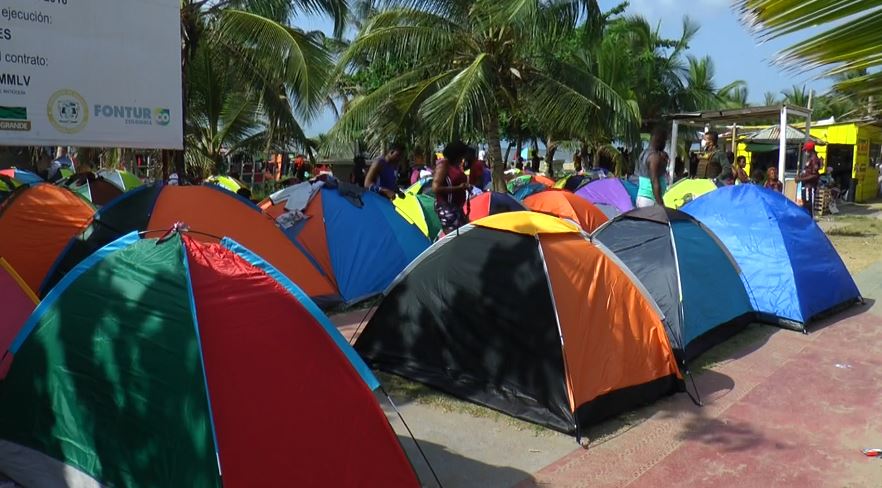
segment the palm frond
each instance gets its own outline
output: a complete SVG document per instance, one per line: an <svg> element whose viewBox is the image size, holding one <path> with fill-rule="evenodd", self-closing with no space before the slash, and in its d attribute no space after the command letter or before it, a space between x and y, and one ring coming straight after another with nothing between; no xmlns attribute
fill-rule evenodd
<svg viewBox="0 0 882 488"><path fill-rule="evenodd" d="M226 10L220 16L213 40L226 49L229 53L242 59L253 73L263 76L273 76L277 82L286 86L296 95L297 104L301 111L308 114L314 113L320 107L324 92L331 78L332 62L329 54L324 48L319 37L279 23L268 18L240 10ZM258 81L261 76L254 76Z"/></svg>
<svg viewBox="0 0 882 488"><path fill-rule="evenodd" d="M459 72L449 83L425 100L420 109L420 115L436 133L443 134L452 139L459 137L468 128L483 129L485 116L496 112L493 70L490 57L482 52L466 67Z"/></svg>

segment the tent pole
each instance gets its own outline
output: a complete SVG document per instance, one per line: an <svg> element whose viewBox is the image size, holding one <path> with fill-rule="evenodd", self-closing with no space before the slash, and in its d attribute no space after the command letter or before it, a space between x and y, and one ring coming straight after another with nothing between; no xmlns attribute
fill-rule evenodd
<svg viewBox="0 0 882 488"><path fill-rule="evenodd" d="M786 154L786 133L788 114L787 105L782 105L780 114L779 139L779 153L778 170L782 183L786 184L785 170Z"/></svg>
<svg viewBox="0 0 882 488"><path fill-rule="evenodd" d="M673 120L672 125L670 146L669 147L669 153L671 161L668 167L668 172L671 182L673 182L674 170L675 163L677 155L677 146L679 127L679 120Z"/></svg>
<svg viewBox="0 0 882 488"><path fill-rule="evenodd" d="M803 147L811 138L810 134L812 118L810 114L805 117L805 137ZM805 159L804 152L800 149L800 164L798 169L801 170L804 168Z"/></svg>

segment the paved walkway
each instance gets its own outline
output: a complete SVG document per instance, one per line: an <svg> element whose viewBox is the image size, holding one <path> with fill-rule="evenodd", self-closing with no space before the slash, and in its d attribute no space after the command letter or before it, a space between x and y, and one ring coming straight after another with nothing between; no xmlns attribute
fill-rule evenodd
<svg viewBox="0 0 882 488"><path fill-rule="evenodd" d="M704 407L695 407L685 395L677 395L645 409L646 420L626 433L586 450L577 450L534 474L517 487L676 487L680 486L747 487L882 487L882 461L864 457L858 450L865 447L882 447L882 389L879 382L882 377L882 305L874 307L872 297L867 304L814 326L808 335L773 329L765 338L734 355L731 360L695 378L703 394ZM862 273L857 280L864 296L882 298L882 262Z"/></svg>
<svg viewBox="0 0 882 488"><path fill-rule="evenodd" d="M675 395L627 416L634 426L581 450L566 436L512 431L494 419L474 418L458 412L440 412L431 406L406 405L403 412L419 438L429 446L429 457L447 487L471 486L564 487L767 487L882 487L882 461L864 457L859 450L865 447L882 447L882 354L882 304L875 306L873 298L882 296L882 261L857 276L857 282L868 303L813 326L808 335L764 326L758 340L731 355L729 359L695 378L705 406L696 407L685 394ZM424 467L416 466L427 486L433 486ZM608 423L593 430L595 437L610 427ZM414 460L415 452L402 441Z"/></svg>

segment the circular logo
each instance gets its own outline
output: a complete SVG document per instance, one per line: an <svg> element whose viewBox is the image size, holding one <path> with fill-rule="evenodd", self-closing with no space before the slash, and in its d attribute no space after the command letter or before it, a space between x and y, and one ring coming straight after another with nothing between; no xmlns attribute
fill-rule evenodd
<svg viewBox="0 0 882 488"><path fill-rule="evenodd" d="M80 132L87 125L89 118L88 106L86 100L78 93L72 90L67 89L57 91L51 96L47 105L47 112L49 120L53 127L60 132L68 134L74 134Z"/></svg>

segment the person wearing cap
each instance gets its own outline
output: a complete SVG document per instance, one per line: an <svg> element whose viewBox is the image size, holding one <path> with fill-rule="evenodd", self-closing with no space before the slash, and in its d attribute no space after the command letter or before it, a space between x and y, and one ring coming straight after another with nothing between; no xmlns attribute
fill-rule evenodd
<svg viewBox="0 0 882 488"><path fill-rule="evenodd" d="M820 177L819 171L821 166L820 160L815 150L815 143L811 141L805 143L804 147L804 151L806 155L806 161L803 170L796 180L802 183L802 191L801 195L804 207L812 216L817 193L817 188Z"/></svg>

